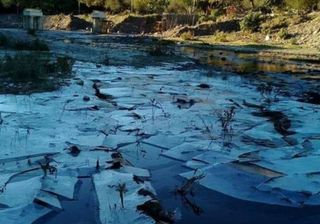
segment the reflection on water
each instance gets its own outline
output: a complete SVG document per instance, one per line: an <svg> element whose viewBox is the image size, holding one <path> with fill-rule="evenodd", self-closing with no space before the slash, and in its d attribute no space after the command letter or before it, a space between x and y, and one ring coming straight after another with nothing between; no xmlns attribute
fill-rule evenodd
<svg viewBox="0 0 320 224"><path fill-rule="evenodd" d="M297 73L309 73L311 69L320 72L320 65L316 64L307 64L301 61L279 60L275 60L271 57L264 57L256 53L238 53L233 51L217 50L212 50L200 49L188 47L182 47L182 54L186 54L194 58L199 59L201 63L212 65L219 69L226 71L228 71L247 74L247 73L266 72L281 72L294 74Z"/></svg>
<svg viewBox="0 0 320 224"><path fill-rule="evenodd" d="M7 55L2 58L0 62L0 78L1 82L0 87L0 93L15 93L19 94L48 91L52 91L58 88L64 78L71 74L73 64L73 60L67 57L57 56L59 57L54 57L48 53L25 53L19 52L13 55Z"/></svg>

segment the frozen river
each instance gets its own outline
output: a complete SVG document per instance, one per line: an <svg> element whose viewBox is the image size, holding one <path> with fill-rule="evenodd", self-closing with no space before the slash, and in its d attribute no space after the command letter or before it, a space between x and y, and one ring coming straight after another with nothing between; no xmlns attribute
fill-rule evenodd
<svg viewBox="0 0 320 224"><path fill-rule="evenodd" d="M50 92L40 91L17 94L2 92L0 99L0 185L0 223L153 223L156 218L163 221L171 215L166 211L172 211L176 223L292 223L297 224L318 223L320 199L320 85L319 80L320 72L318 64L289 61L270 61L247 54L240 54L223 51L176 46L151 39L99 36L76 33L41 33L40 38L46 38L54 58L62 54L73 59L71 75L64 77L59 87ZM159 200L163 208L162 214L152 215L137 209L153 200ZM44 175L40 168L46 163L55 168L55 172ZM119 197L121 183L125 183L124 208ZM114 165L116 155L121 155L121 167L104 169ZM141 193L141 189L148 190L148 195Z"/></svg>

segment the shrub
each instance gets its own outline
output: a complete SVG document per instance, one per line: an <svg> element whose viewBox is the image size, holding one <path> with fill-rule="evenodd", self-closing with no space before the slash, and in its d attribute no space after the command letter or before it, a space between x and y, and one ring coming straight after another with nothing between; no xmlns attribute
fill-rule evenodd
<svg viewBox="0 0 320 224"><path fill-rule="evenodd" d="M248 30L254 32L258 31L260 27L261 18L261 14L259 13L257 13L251 12L242 20L240 24L241 28L241 30Z"/></svg>
<svg viewBox="0 0 320 224"><path fill-rule="evenodd" d="M316 7L319 2L319 0L286 0L286 5L291 8L300 11L306 11L312 9L314 7Z"/></svg>
<svg viewBox="0 0 320 224"><path fill-rule="evenodd" d="M216 18L223 15L224 14L223 10L219 9L213 9L212 11L211 9L210 16Z"/></svg>
<svg viewBox="0 0 320 224"><path fill-rule="evenodd" d="M228 42L228 35L223 32L217 32L212 38L214 41L219 42Z"/></svg>
<svg viewBox="0 0 320 224"><path fill-rule="evenodd" d="M165 0L133 0L133 8L136 12L144 14L145 13L159 13L163 12L167 5L167 1Z"/></svg>
<svg viewBox="0 0 320 224"><path fill-rule="evenodd" d="M211 16L206 15L202 15L202 17L201 15L197 22L199 24L206 22L215 22L216 20L216 18Z"/></svg>
<svg viewBox="0 0 320 224"><path fill-rule="evenodd" d="M242 3L243 7L248 9L251 8L251 9L254 8L258 8L264 6L266 1L264 0L243 0Z"/></svg>
<svg viewBox="0 0 320 224"><path fill-rule="evenodd" d="M223 15L224 12L222 10L218 9L214 9L210 11L210 15L203 15L199 18L198 23L206 22L210 21L214 21L213 22L217 21L217 18Z"/></svg>
<svg viewBox="0 0 320 224"><path fill-rule="evenodd" d="M233 129L232 124L234 120L236 112L234 107L233 106L223 111L217 113L217 116L221 126L223 132L226 133L230 133L232 130Z"/></svg>
<svg viewBox="0 0 320 224"><path fill-rule="evenodd" d="M190 31L186 31L188 32L184 32L180 35L180 39L181 38L184 40L194 40L195 38L194 39L194 34Z"/></svg>
<svg viewBox="0 0 320 224"><path fill-rule="evenodd" d="M189 13L189 14L193 13L193 7L194 1L192 0L171 0L169 1L168 10L169 12L182 13Z"/></svg>
<svg viewBox="0 0 320 224"><path fill-rule="evenodd" d="M278 37L282 39L289 39L290 38L290 34L288 33L287 29L282 28L278 33Z"/></svg>
<svg viewBox="0 0 320 224"><path fill-rule="evenodd" d="M290 44L293 45L298 45L299 43L298 44L298 39L296 38L291 38L289 41Z"/></svg>
<svg viewBox="0 0 320 224"><path fill-rule="evenodd" d="M270 24L270 28L273 29L279 29L284 28L288 26L286 19L279 17L277 17L271 21Z"/></svg>
<svg viewBox="0 0 320 224"><path fill-rule="evenodd" d="M111 10L111 11L116 13L122 11L123 11L130 8L131 4L131 1L129 0L108 0L106 1L105 2L104 7L107 9Z"/></svg>

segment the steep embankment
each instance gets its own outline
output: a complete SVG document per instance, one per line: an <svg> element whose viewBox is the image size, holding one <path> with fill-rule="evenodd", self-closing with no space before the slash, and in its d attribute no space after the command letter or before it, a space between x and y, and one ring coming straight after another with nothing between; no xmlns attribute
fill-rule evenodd
<svg viewBox="0 0 320 224"><path fill-rule="evenodd" d="M91 29L92 25L91 17L83 15L81 16L65 15L62 14L58 15L44 16L44 28L48 30L87 30Z"/></svg>
<svg viewBox="0 0 320 224"><path fill-rule="evenodd" d="M240 22L245 18L241 17L237 18L225 16L220 17L214 21L199 22L202 20L196 16L188 15L165 14L161 15L108 15L103 27L103 33L109 33L143 35L150 35L167 39L186 43L194 46L198 44L202 46L234 51L244 51L257 52L268 57L276 55L287 58L302 59L316 61L320 61L320 12L314 12L307 15L302 15L286 13L262 15L256 32L241 30ZM44 28L48 30L90 30L92 26L92 21L89 15L76 16L63 14L59 15L46 16L44 19ZM13 15L0 16L0 28L19 28L21 25L21 17Z"/></svg>

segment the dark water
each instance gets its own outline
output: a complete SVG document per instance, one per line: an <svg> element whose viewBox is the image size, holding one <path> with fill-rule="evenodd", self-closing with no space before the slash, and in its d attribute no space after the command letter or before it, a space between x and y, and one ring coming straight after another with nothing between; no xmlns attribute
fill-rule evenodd
<svg viewBox="0 0 320 224"><path fill-rule="evenodd" d="M75 224L81 224L98 223L98 205L94 188L93 183L91 178L80 178L76 188L76 196L74 200L68 200L60 198L61 204L64 209L61 211L54 211L43 217L35 222L35 224L40 224L44 223L49 224L56 224L60 223L62 224L66 223Z"/></svg>
<svg viewBox="0 0 320 224"><path fill-rule="evenodd" d="M206 224L210 224L214 223L221 224L232 224L236 223L243 224L250 224L255 223L268 224L273 223L280 224L318 224L320 219L320 207L293 208L256 203L239 200L205 188L200 186L194 186L194 196L188 195L187 197L190 203L186 203L180 196L175 194L174 190L184 182L177 174L189 170L182 167L180 163L166 158L161 159L167 162L164 166L151 168L152 178L152 183L163 206L168 210L177 212L179 217L176 223L183 224L193 224L197 223ZM39 224L45 223L50 224L64 223L77 224L90 224L99 223L98 218L98 206L91 178L81 178L78 190L76 200L62 200L63 211L58 212L53 212L34 223ZM200 213L196 213L189 204L194 205Z"/></svg>

